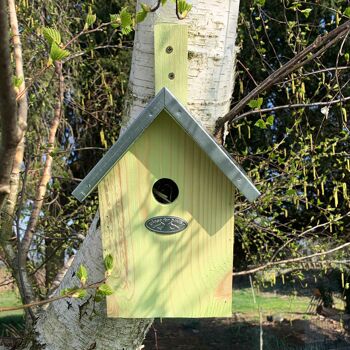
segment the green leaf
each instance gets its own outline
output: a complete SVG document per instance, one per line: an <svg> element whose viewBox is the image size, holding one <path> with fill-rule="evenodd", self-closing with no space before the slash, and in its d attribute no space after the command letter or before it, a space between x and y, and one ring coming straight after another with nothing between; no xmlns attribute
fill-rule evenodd
<svg viewBox="0 0 350 350"><path fill-rule="evenodd" d="M60 291L61 296L65 296L69 297L82 299L83 298L87 295L87 291L83 289L77 287L74 287L70 288L66 288Z"/></svg>
<svg viewBox="0 0 350 350"><path fill-rule="evenodd" d="M61 296L64 296L70 293L72 290L72 288L65 288L61 290L60 293ZM75 289L75 288L73 289L74 291Z"/></svg>
<svg viewBox="0 0 350 350"><path fill-rule="evenodd" d="M99 296L100 295L107 296L112 294L114 293L112 289L109 285L105 284L103 284L99 286L97 290Z"/></svg>
<svg viewBox="0 0 350 350"><path fill-rule="evenodd" d="M347 7L343 13L345 16L350 17L350 7Z"/></svg>
<svg viewBox="0 0 350 350"><path fill-rule="evenodd" d="M87 291L83 289L77 289L72 295L73 298L77 298L82 299L85 297L86 297L87 293Z"/></svg>
<svg viewBox="0 0 350 350"><path fill-rule="evenodd" d="M115 29L119 27L121 23L120 18L121 17L117 14L110 14L110 20L112 28L116 28Z"/></svg>
<svg viewBox="0 0 350 350"><path fill-rule="evenodd" d="M94 298L95 303L96 302L100 302L104 299L102 295L96 294Z"/></svg>
<svg viewBox="0 0 350 350"><path fill-rule="evenodd" d="M286 191L286 195L289 196L293 196L297 194L297 191L294 189L289 189Z"/></svg>
<svg viewBox="0 0 350 350"><path fill-rule="evenodd" d="M267 117L266 124L270 126L272 126L274 122L274 117L273 115L269 115L271 116Z"/></svg>
<svg viewBox="0 0 350 350"><path fill-rule="evenodd" d="M161 0L161 5L164 6L166 4L167 0Z"/></svg>
<svg viewBox="0 0 350 350"><path fill-rule="evenodd" d="M147 16L147 12L146 12L143 10L142 10L136 13L136 23L140 23L140 22L144 21Z"/></svg>
<svg viewBox="0 0 350 350"><path fill-rule="evenodd" d="M249 101L248 106L254 109L259 109L261 106L263 102L263 98L257 98L259 99Z"/></svg>
<svg viewBox="0 0 350 350"><path fill-rule="evenodd" d="M267 127L265 121L263 119L259 119L254 125L262 129L266 129Z"/></svg>
<svg viewBox="0 0 350 350"><path fill-rule="evenodd" d="M255 0L254 3L255 5L264 6L266 1L267 0Z"/></svg>
<svg viewBox="0 0 350 350"><path fill-rule="evenodd" d="M110 254L109 254L105 257L104 262L105 269L108 275L110 275L111 270L112 272L114 262L113 259L112 255Z"/></svg>
<svg viewBox="0 0 350 350"><path fill-rule="evenodd" d="M24 81L23 77L20 77L14 76L12 80L13 84L14 87L19 88L23 82Z"/></svg>
<svg viewBox="0 0 350 350"><path fill-rule="evenodd" d="M56 43L57 45L61 44L61 37L60 32L55 29L46 27L43 28L43 33L44 37L51 46L52 46L53 43Z"/></svg>
<svg viewBox="0 0 350 350"><path fill-rule="evenodd" d="M350 57L349 53L345 53L344 56L345 59L348 64Z"/></svg>
<svg viewBox="0 0 350 350"><path fill-rule="evenodd" d="M90 6L89 9L85 22L84 30L86 30L90 27L95 23L97 16L96 18L96 14L93 14Z"/></svg>
<svg viewBox="0 0 350 350"><path fill-rule="evenodd" d="M80 265L76 273L77 276L83 285L85 285L86 282L88 277L88 274L87 270L84 265Z"/></svg>
<svg viewBox="0 0 350 350"><path fill-rule="evenodd" d="M179 0L178 3L178 11L182 18L185 18L190 10L192 9L192 4L187 3L186 0Z"/></svg>
<svg viewBox="0 0 350 350"><path fill-rule="evenodd" d="M50 58L53 62L62 60L63 59L69 56L69 51L63 49L58 46L56 42L52 42L50 53Z"/></svg>
<svg viewBox="0 0 350 350"><path fill-rule="evenodd" d="M120 15L120 24L122 28L122 34L126 35L130 33L132 30L132 25L133 23L131 14L128 12L128 8L126 7L125 7L120 11L119 17Z"/></svg>
<svg viewBox="0 0 350 350"><path fill-rule="evenodd" d="M151 11L151 10L150 6L144 3L141 3L141 7L144 12L146 12L146 13Z"/></svg>
<svg viewBox="0 0 350 350"><path fill-rule="evenodd" d="M307 18L308 18L312 10L311 8L306 8L308 9L301 10L301 13L303 13L306 19Z"/></svg>
<svg viewBox="0 0 350 350"><path fill-rule="evenodd" d="M60 291L60 295L63 296L67 295L71 296L71 294L80 289L78 288L80 287L75 286L74 287L66 288L65 288Z"/></svg>

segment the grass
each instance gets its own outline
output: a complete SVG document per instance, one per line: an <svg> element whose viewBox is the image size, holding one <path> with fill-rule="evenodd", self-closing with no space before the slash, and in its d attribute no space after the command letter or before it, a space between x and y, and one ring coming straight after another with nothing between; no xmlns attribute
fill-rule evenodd
<svg viewBox="0 0 350 350"><path fill-rule="evenodd" d="M13 311L4 312L0 313L0 336L8 336L12 331L21 327L23 323L23 310L17 310ZM0 307L16 306L21 305L18 295L12 291L0 292Z"/></svg>
<svg viewBox="0 0 350 350"><path fill-rule="evenodd" d="M21 305L20 299L16 293L12 291L6 291L0 293L0 307L18 306ZM20 310L15 311L1 312L0 317L7 316L22 315L24 311Z"/></svg>
<svg viewBox="0 0 350 350"><path fill-rule="evenodd" d="M233 312L245 314L253 318L259 318L259 308L263 315L275 315L294 314L306 313L306 311L310 301L310 297L305 297L293 295L283 295L271 293L267 293L254 291L255 295L255 303L251 288L244 288L242 289L234 289L233 294Z"/></svg>

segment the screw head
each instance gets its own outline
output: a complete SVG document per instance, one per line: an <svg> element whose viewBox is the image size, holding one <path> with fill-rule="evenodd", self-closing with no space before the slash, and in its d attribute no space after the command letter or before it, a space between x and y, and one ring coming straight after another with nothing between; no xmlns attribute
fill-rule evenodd
<svg viewBox="0 0 350 350"><path fill-rule="evenodd" d="M168 74L168 78L171 80L173 80L175 78L175 74L172 72Z"/></svg>
<svg viewBox="0 0 350 350"><path fill-rule="evenodd" d="M172 46L168 46L166 49L166 53L170 54L171 53L173 52L173 47Z"/></svg>

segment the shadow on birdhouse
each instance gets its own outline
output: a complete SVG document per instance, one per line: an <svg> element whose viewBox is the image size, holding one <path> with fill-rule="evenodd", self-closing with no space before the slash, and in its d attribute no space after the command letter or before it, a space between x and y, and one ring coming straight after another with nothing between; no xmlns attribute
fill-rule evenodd
<svg viewBox="0 0 350 350"><path fill-rule="evenodd" d="M156 317L231 317L232 302L233 223L234 185L251 201L260 194L244 172L227 153L190 114L167 89L163 88L75 190L72 194L81 201L98 186L103 248L105 257L108 253L114 257L115 265L108 283L113 287L115 293L107 298L107 313L109 317L139 318Z"/></svg>

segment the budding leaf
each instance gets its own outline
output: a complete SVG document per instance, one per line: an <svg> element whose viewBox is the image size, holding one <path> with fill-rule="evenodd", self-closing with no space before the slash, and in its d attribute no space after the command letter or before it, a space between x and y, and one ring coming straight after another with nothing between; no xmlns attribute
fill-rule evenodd
<svg viewBox="0 0 350 350"><path fill-rule="evenodd" d="M82 299L87 295L87 291L83 289L77 289L72 295L73 298L77 298Z"/></svg>
<svg viewBox="0 0 350 350"><path fill-rule="evenodd" d="M76 273L77 276L83 285L85 285L86 282L88 277L88 273L86 268L82 265L80 265Z"/></svg>
<svg viewBox="0 0 350 350"><path fill-rule="evenodd" d="M254 125L262 129L266 129L267 127L265 121L261 119L259 119Z"/></svg>
<svg viewBox="0 0 350 350"><path fill-rule="evenodd" d="M110 14L110 19L112 28L114 28L115 29L119 27L121 23L120 18L121 17L117 14Z"/></svg>
<svg viewBox="0 0 350 350"><path fill-rule="evenodd" d="M87 15L85 23L84 30L86 30L94 24L96 20L96 14L93 14L91 8L90 6L89 11Z"/></svg>
<svg viewBox="0 0 350 350"><path fill-rule="evenodd" d="M99 286L97 290L97 295L103 296L107 296L112 294L114 293L112 289L109 285L105 284L103 284Z"/></svg>
<svg viewBox="0 0 350 350"><path fill-rule="evenodd" d="M110 275L111 272L113 268L113 262L114 264L113 258L111 254L109 254L105 257L104 262L105 269L107 274Z"/></svg>
<svg viewBox="0 0 350 350"><path fill-rule="evenodd" d="M55 29L46 27L43 28L43 33L44 37L51 46L54 43L58 44L57 45L61 44L61 37L60 32Z"/></svg>
<svg viewBox="0 0 350 350"><path fill-rule="evenodd" d="M147 12L143 10L142 10L136 13L136 23L140 23L140 22L144 21L147 16Z"/></svg>
<svg viewBox="0 0 350 350"><path fill-rule="evenodd" d="M273 115L269 115L271 116L267 117L266 124L270 126L272 126L274 122L274 117Z"/></svg>
<svg viewBox="0 0 350 350"><path fill-rule="evenodd" d="M50 55L49 56L52 61L52 62L59 61L69 56L70 52L66 50L59 47L56 42L52 42L50 53Z"/></svg>
<svg viewBox="0 0 350 350"><path fill-rule="evenodd" d="M74 286L74 287L62 289L60 292L60 295L63 296L72 296L73 293L79 289L77 286Z"/></svg>
<svg viewBox="0 0 350 350"><path fill-rule="evenodd" d="M306 19L307 18L308 18L312 10L311 8L306 8L308 9L301 10L301 13L303 13Z"/></svg>
<svg viewBox="0 0 350 350"><path fill-rule="evenodd" d="M259 99L249 101L248 106L254 109L259 109L261 106L263 102L263 98L257 98Z"/></svg>
<svg viewBox="0 0 350 350"><path fill-rule="evenodd" d="M12 80L14 87L19 88L24 81L23 77L20 77L14 76Z"/></svg>
<svg viewBox="0 0 350 350"><path fill-rule="evenodd" d="M179 0L178 3L178 11L180 15L184 18L187 16L188 12L192 9L192 5L188 3L184 0Z"/></svg>
<svg viewBox="0 0 350 350"><path fill-rule="evenodd" d="M119 17L120 15L120 22L122 29L122 34L126 35L130 33L132 30L132 25L133 23L131 14L128 11L127 7L124 7L120 12Z"/></svg>
<svg viewBox="0 0 350 350"><path fill-rule="evenodd" d="M141 3L141 7L144 12L150 12L151 10L150 6L144 3Z"/></svg>

